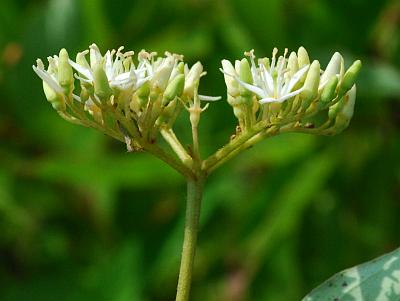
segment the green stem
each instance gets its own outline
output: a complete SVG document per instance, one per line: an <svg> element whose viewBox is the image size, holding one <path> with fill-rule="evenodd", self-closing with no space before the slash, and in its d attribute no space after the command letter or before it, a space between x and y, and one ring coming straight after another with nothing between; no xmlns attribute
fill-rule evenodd
<svg viewBox="0 0 400 301"><path fill-rule="evenodd" d="M203 178L198 178L194 180L189 179L187 185L187 197L184 238L178 284L177 290L176 301L188 301L189 299L191 282L194 262L198 230L202 195L204 180Z"/></svg>
<svg viewBox="0 0 400 301"><path fill-rule="evenodd" d="M212 166L208 167L207 172L210 173L212 172L221 165L228 161L238 154L246 149L250 148L258 142L262 140L266 137L270 137L280 133L279 129L276 128L278 127L272 127L268 129L255 135L247 140L247 141L240 145L229 153L228 153L222 158Z"/></svg>
<svg viewBox="0 0 400 301"><path fill-rule="evenodd" d="M164 139L170 146L172 149L177 155L182 162L183 163L188 167L192 167L193 160L182 145L179 140L176 136L174 132L171 128L162 128L161 127L160 132Z"/></svg>
<svg viewBox="0 0 400 301"><path fill-rule="evenodd" d="M163 161L165 162L184 176L189 179L194 178L194 174L193 171L177 159L164 151L162 148L155 144L147 143L143 145L143 146L145 150L159 158Z"/></svg>

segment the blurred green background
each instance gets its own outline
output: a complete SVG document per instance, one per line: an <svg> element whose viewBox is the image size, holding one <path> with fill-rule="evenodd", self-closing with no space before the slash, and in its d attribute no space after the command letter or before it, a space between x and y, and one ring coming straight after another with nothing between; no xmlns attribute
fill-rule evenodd
<svg viewBox="0 0 400 301"><path fill-rule="evenodd" d="M364 66L358 82L358 97L353 122L343 134L335 137L317 137L298 134L278 136L261 143L221 168L209 178L204 198L192 300L223 301L298 300L318 284L337 271L375 257L400 245L400 2L377 0L285 0L163 0L80 0L21 1L1 0L0 8L0 301L70 300L161 301L174 299L183 230L185 182L170 168L148 154L127 154L125 146L92 130L72 125L59 118L45 100L40 82L31 67L37 57L46 58L65 46L72 56L95 41L103 50L121 45L137 51L143 49L183 53L189 64L201 59L208 73L201 85L201 94L226 95L223 77L218 69L222 58L240 58L245 50L254 48L259 56L269 56L273 47L296 49L302 45L325 66L334 51L341 51L348 65L356 58L362 59ZM235 126L231 108L223 101L213 104L203 117L201 127L201 142L204 156L226 143Z"/></svg>

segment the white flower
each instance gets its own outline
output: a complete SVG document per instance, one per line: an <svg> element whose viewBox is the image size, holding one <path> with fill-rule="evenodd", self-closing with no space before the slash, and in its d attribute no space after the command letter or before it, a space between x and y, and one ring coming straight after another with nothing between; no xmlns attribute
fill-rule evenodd
<svg viewBox="0 0 400 301"><path fill-rule="evenodd" d="M60 85L57 78L58 68L58 56L55 55L54 57L48 57L49 65L47 71L46 71L43 63L41 59L37 59L37 66L33 65L32 67L36 74L52 89L57 93L60 94L64 93L63 89Z"/></svg>
<svg viewBox="0 0 400 301"><path fill-rule="evenodd" d="M173 80L179 73L177 69L177 66L180 60L182 60L182 56L166 52L164 57L158 57L154 62L154 52L146 55L150 58L150 60L145 57L143 49L142 51L141 60L140 60L146 70L146 72L151 78L150 82L152 87L157 88L161 91L165 90L169 82Z"/></svg>
<svg viewBox="0 0 400 301"><path fill-rule="evenodd" d="M189 68L187 64L185 64L184 72L185 76L185 81L184 92L189 98L193 98L196 94L200 100L203 101L217 101L221 99L221 97L219 96L215 96L199 95L197 92L198 87L200 79L203 76L207 74L204 70L203 72L203 67L201 63L200 62L196 62L189 70Z"/></svg>
<svg viewBox="0 0 400 301"><path fill-rule="evenodd" d="M102 56L100 51L96 44L92 44L88 49L77 55L81 57L82 62L75 62L69 59L69 62L74 69L81 74L76 76L76 77L83 82L93 84L94 77L93 75L93 71L98 64L102 65L108 80L110 87L124 90L132 88L136 89L151 78L150 76L146 76L144 66L139 64L138 68L136 68L132 61L131 57L134 53L130 51L123 53L122 51L125 47L120 47L117 51L113 50L107 51L104 57ZM89 52L90 66L86 61L85 57Z"/></svg>
<svg viewBox="0 0 400 301"><path fill-rule="evenodd" d="M223 64L223 69L221 71L225 74L234 78L239 84L255 94L260 98L259 102L261 103L282 102L299 94L303 89L303 87L293 91L293 89L307 71L310 65L303 66L300 70L296 70L293 75L290 75L288 65L288 61L286 57L287 53L287 49L285 49L284 55L276 59L276 55L278 51L277 48L274 48L270 65L259 61L258 67L256 66L253 51L246 53L250 58L251 64L251 71L254 83L250 84L239 79L237 67L235 74L231 73L232 69L225 61Z"/></svg>

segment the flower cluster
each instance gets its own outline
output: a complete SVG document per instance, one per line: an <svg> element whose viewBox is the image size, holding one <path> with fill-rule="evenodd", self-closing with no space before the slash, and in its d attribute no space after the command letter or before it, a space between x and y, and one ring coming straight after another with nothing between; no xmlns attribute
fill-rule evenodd
<svg viewBox="0 0 400 301"><path fill-rule="evenodd" d="M62 49L58 56L49 57L47 70L39 58L33 69L43 81L43 88L47 99L58 113L68 121L97 129L127 144L128 150L140 149L153 150L160 133L185 166L200 168L201 163L199 147L198 126L201 114L208 106L201 107L201 101L218 101L219 97L198 95L199 81L206 74L200 61L190 67L183 62L183 56L166 52L164 56L158 56L153 52L140 51L135 59L133 51L124 52L123 47L109 51L102 55L97 45L93 44L86 50L77 54L75 61L71 60L66 50ZM277 48L273 50L271 58L256 59L253 50L245 53L246 57L233 63L227 60L222 60L222 70L227 88L227 101L233 108L233 112L238 121L236 133L232 138L242 135L236 144L233 138L228 145L206 160L201 168L210 169L215 168L226 154L233 155L267 136L275 135L284 132L301 132L314 134L331 135L337 134L347 127L352 117L356 93L355 80L361 67L361 61L355 61L346 71L342 55L336 52L323 71L318 60L311 61L306 50L301 46L297 52L288 53L287 49L279 57ZM192 145L188 148L184 147L173 131L173 125L184 108L188 111L192 130ZM159 158L166 158L162 151L158 151Z"/></svg>
<svg viewBox="0 0 400 301"><path fill-rule="evenodd" d="M307 51L301 46L297 53L292 51L287 58L288 50L285 49L284 54L277 57L278 50L275 48L272 53L272 58L263 58L256 60L253 50L244 54L249 57L251 63L245 58L232 64L229 60L222 60L222 69L227 87L227 101L233 107L234 113L238 120L241 130L251 129L256 123L261 121L272 124L292 124L299 130L328 135L339 132L347 126L352 116L355 99L356 88L354 83L361 66L361 61L356 61L345 71L343 58L337 51L332 57L325 70L321 70L319 60L310 61ZM310 117L324 111L327 119L317 130L315 124L310 122Z"/></svg>
<svg viewBox="0 0 400 301"><path fill-rule="evenodd" d="M97 45L93 44L88 49L77 54L75 62L70 59L66 50L62 49L58 56L48 57L49 64L46 70L43 62L39 59L33 69L43 81L43 88L47 99L62 117L72 122L96 128L120 140L127 142L129 148L133 146L139 147L143 143L154 140L160 127L171 127L184 106L190 111L200 107L200 100L210 101L220 99L215 97L198 95L198 88L200 79L204 74L202 64L198 62L190 68L183 61L183 56L166 52L164 56L159 56L154 52L149 53L143 50L138 53L136 63L134 62L133 51L123 52L123 47L109 51L102 55ZM127 141L127 137L131 137L135 141ZM75 81L80 83L75 88Z"/></svg>

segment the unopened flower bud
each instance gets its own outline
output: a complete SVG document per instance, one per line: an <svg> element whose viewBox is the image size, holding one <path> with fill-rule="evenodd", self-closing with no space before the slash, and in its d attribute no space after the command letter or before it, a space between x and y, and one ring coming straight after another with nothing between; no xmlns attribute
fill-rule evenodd
<svg viewBox="0 0 400 301"><path fill-rule="evenodd" d="M316 59L311 65L308 72L304 85L304 89L301 93L300 95L303 100L303 105L302 103L303 108L307 108L311 102L313 100L317 97L318 93L318 89L320 80L320 65L319 63Z"/></svg>
<svg viewBox="0 0 400 301"><path fill-rule="evenodd" d="M127 72L130 70L132 65L133 65L133 61L131 56L128 57L123 60L124 71Z"/></svg>
<svg viewBox="0 0 400 301"><path fill-rule="evenodd" d="M58 72L58 81L61 87L63 87L67 94L68 94L73 90L74 86L74 82L73 71L71 66L69 63L68 59L69 59L67 51L64 48L60 51L59 55Z"/></svg>
<svg viewBox="0 0 400 301"><path fill-rule="evenodd" d="M335 121L334 128L336 134L342 132L349 124L353 115L356 95L356 86L354 85L346 95L345 95L343 99L343 103L342 107L337 114Z"/></svg>
<svg viewBox="0 0 400 301"><path fill-rule="evenodd" d="M235 69L230 61L226 60L222 60L222 67L224 72L224 77L227 88L228 98L228 103L229 101L229 95L233 97L235 97L239 95L239 85L235 78L232 76L236 73Z"/></svg>
<svg viewBox="0 0 400 301"><path fill-rule="evenodd" d="M156 122L157 125L160 125L164 123L168 123L173 116L175 112L177 105L177 100L175 99L168 103L168 104L164 109L161 114L158 118Z"/></svg>
<svg viewBox="0 0 400 301"><path fill-rule="evenodd" d="M181 62L174 68L173 68L170 78L170 79L174 79L177 75L182 74L184 74L184 64L185 63Z"/></svg>
<svg viewBox="0 0 400 301"><path fill-rule="evenodd" d="M335 75L334 74L331 78L325 85L322 92L319 104L319 108L322 108L335 98L336 94L336 89L338 82L338 77Z"/></svg>
<svg viewBox="0 0 400 301"><path fill-rule="evenodd" d="M288 59L288 67L289 71L288 71L290 76L292 76L298 71L299 67L298 59L296 54L295 52L291 52Z"/></svg>
<svg viewBox="0 0 400 301"><path fill-rule="evenodd" d="M339 52L335 52L331 59L330 60L325 70L321 76L321 83L323 83L331 79L332 76L341 74L340 73L341 67L343 61L343 57L341 56Z"/></svg>
<svg viewBox="0 0 400 301"><path fill-rule="evenodd" d="M165 59L160 66L152 79L152 84L153 88L155 88L159 90L159 92L163 92L167 86L172 70L174 66L174 57L170 56L166 58Z"/></svg>
<svg viewBox="0 0 400 301"><path fill-rule="evenodd" d="M200 78L203 71L203 67L201 63L197 61L192 67L187 75L185 82L184 89L184 94L188 96L189 98L193 98L195 89L197 89L198 84Z"/></svg>
<svg viewBox="0 0 400 301"><path fill-rule="evenodd" d="M185 77L183 74L179 74L169 83L164 93L164 97L162 103L165 107L165 105L176 97L179 97L183 92L185 81Z"/></svg>
<svg viewBox="0 0 400 301"><path fill-rule="evenodd" d="M259 64L265 65L263 66L267 69L271 68L270 67L270 63L269 58L263 58L259 59Z"/></svg>
<svg viewBox="0 0 400 301"><path fill-rule="evenodd" d="M147 82L143 84L136 92L137 99L140 107L144 107L147 104L149 95L150 95L150 86L149 82Z"/></svg>
<svg viewBox="0 0 400 301"><path fill-rule="evenodd" d="M80 95L81 101L84 102L88 100L90 96L90 94L88 90L84 87L82 87Z"/></svg>
<svg viewBox="0 0 400 301"><path fill-rule="evenodd" d="M112 91L109 84L107 76L101 64L101 63L94 65L93 75L94 87L94 91L97 96L103 101L104 100L108 100L108 98L112 95Z"/></svg>
<svg viewBox="0 0 400 301"><path fill-rule="evenodd" d="M252 83L253 80L251 72L250 66L246 58L243 58L240 62L239 78L244 82L247 83ZM251 97L252 93L252 92L245 88L241 85L239 88L240 94L244 97Z"/></svg>
<svg viewBox="0 0 400 301"><path fill-rule="evenodd" d="M342 95L351 89L353 86L360 70L362 65L360 60L357 60L351 65L344 75L344 76L340 84L339 90L337 94Z"/></svg>
<svg viewBox="0 0 400 301"><path fill-rule="evenodd" d="M53 108L57 111L65 111L66 107L65 101L63 95L55 92L44 80L43 83L43 88L45 95L46 99L50 102Z"/></svg>
<svg viewBox="0 0 400 301"><path fill-rule="evenodd" d="M305 66L310 64L310 62L308 54L305 48L301 46L298 50L298 62L299 68L301 68Z"/></svg>

